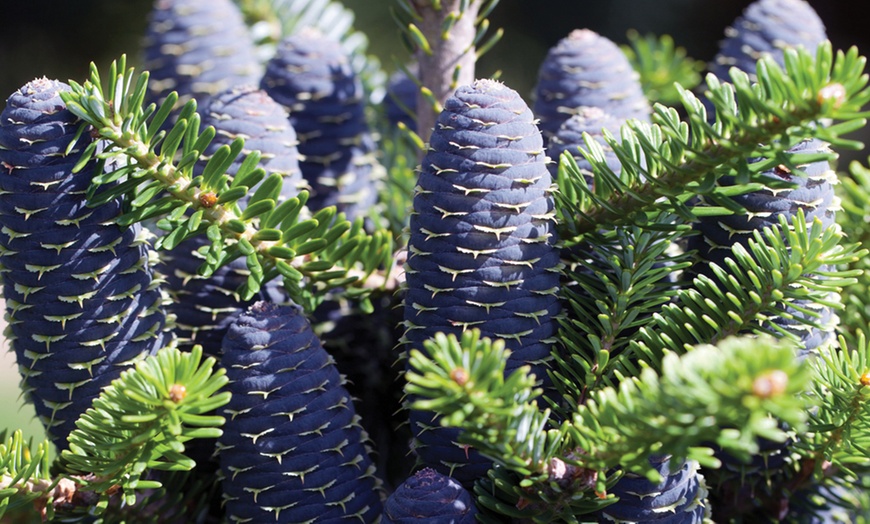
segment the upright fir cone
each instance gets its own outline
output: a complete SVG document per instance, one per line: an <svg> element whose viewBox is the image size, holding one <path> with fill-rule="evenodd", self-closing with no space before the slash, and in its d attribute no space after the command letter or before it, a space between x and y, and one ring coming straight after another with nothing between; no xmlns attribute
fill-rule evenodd
<svg viewBox="0 0 870 524"><path fill-rule="evenodd" d="M618 118L606 113L602 108L589 106L578 109L577 113L563 122L549 142L548 155L552 161L548 166L553 177L557 174L560 156L566 151L574 157L581 172L590 185L593 180L592 167L579 150L589 151L582 135L587 132L604 150L608 167L616 174L620 173L621 165L617 157L604 139L603 131L607 130L615 137L619 137L620 127L625 123L625 119Z"/></svg>
<svg viewBox="0 0 870 524"><path fill-rule="evenodd" d="M706 503L707 491L703 477L698 472L698 463L694 461L686 461L675 471L671 472L670 455L651 457L648 462L662 475L662 480L657 483L650 482L646 477L628 473L617 482L609 492L619 497L618 501L597 513L598 521L604 523L610 522L643 524L647 523L662 524L701 524L710 515Z"/></svg>
<svg viewBox="0 0 870 524"><path fill-rule="evenodd" d="M756 62L763 56L769 55L778 63L783 64L783 50L800 46L812 51L827 38L823 23L811 6L805 0L757 0L748 6L740 17L726 31L726 37L720 44L720 50L708 69L721 79L728 81L728 69L735 67L748 74L755 81Z"/></svg>
<svg viewBox="0 0 870 524"><path fill-rule="evenodd" d="M249 274L244 259L238 259L220 268L208 277L201 277L196 270L205 262L205 255L199 251L210 243L204 236L200 235L187 240L163 255L160 270L166 274L168 290L175 300L168 307L176 316L176 330L181 348L200 343L207 354L217 356L226 330L238 314L258 299L242 301L237 291L246 281ZM244 155L258 150L261 155L259 166L265 170L267 176L276 173L283 176L282 197L293 198L305 185L298 163L297 138L283 107L261 90L250 85L241 85L224 90L208 100L201 110L203 127L212 126L216 129L216 136L203 153L202 161L196 167L197 175L219 147L230 144L238 137L245 138ZM274 301L282 301L285 296L278 281L265 285L258 298L268 298ZM227 171L230 176L235 175L242 162L238 158ZM245 206L244 198L239 204Z"/></svg>
<svg viewBox="0 0 870 524"><path fill-rule="evenodd" d="M194 97L200 105L210 96L235 85L256 82L261 71L254 44L238 7L230 0L155 0L143 44L144 60L143 67L150 72L147 101L161 103L170 92L175 91L179 94L178 106L182 104Z"/></svg>
<svg viewBox="0 0 870 524"><path fill-rule="evenodd" d="M430 148L423 160L410 219L409 257L405 264L407 284L405 303L405 339L408 349L424 350L423 342L438 332L459 334L466 329L479 328L483 336L503 339L512 353L506 367L507 374L527 363L546 389L550 384L546 371L557 326L554 317L561 311L557 296L561 264L556 242L551 178L548 172L540 132L528 107L515 91L492 80L478 80L473 85L460 87L446 102L430 140ZM418 453L426 464L467 484L485 474L491 464L474 451L456 444L456 431L439 428L429 412L411 411L411 426L419 443Z"/></svg>
<svg viewBox="0 0 870 524"><path fill-rule="evenodd" d="M66 439L78 417L88 408L99 392L131 364L162 347L167 339L159 282L152 275L147 238L138 226L120 228L113 221L122 212L119 199L94 208L88 208L85 195L96 163L87 163L77 175L71 172L91 138L85 132L76 144L71 144L82 122L65 108L58 92L70 90L66 84L46 79L36 79L10 96L0 118L0 261L8 326L6 336L15 352L25 392L58 449L67 449Z"/></svg>
<svg viewBox="0 0 870 524"><path fill-rule="evenodd" d="M376 179L380 176L380 169L374 157L375 146L365 119L362 84L351 66L349 58L339 43L314 29L307 29L284 39L279 45L275 55L268 63L260 85L272 97L289 110L290 120L299 137L300 166L311 192L307 205L314 211L334 205L351 220L368 214L377 199Z"/></svg>
<svg viewBox="0 0 870 524"><path fill-rule="evenodd" d="M614 117L622 119L634 118L648 122L651 110L636 73L627 58L617 45L608 39L588 29L579 29L572 32L549 51L539 70L537 84L535 88L533 111L540 121L540 127L546 144L565 121L585 106L598 107Z"/></svg>
<svg viewBox="0 0 870 524"><path fill-rule="evenodd" d="M227 516L234 522L319 523L358 520L364 523L376 522L382 512L380 490L351 398L343 386L344 381L299 308L256 302L231 326L223 342L223 365L227 372L232 399L225 409L227 420L218 446Z"/></svg>
<svg viewBox="0 0 870 524"><path fill-rule="evenodd" d="M471 494L455 480L430 468L424 468L409 478L392 493L384 504L383 524L418 524L429 523L472 524L476 522L477 510Z"/></svg>

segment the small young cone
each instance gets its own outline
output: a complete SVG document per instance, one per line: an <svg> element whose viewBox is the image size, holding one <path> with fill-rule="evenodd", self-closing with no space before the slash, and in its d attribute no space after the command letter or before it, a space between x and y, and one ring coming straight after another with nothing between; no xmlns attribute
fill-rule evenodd
<svg viewBox="0 0 870 524"><path fill-rule="evenodd" d="M620 498L617 502L600 511L598 522L673 524L701 524L709 516L706 501L707 492L703 477L698 472L698 463L693 461L683 462L680 468L672 473L669 456L657 456L649 459L650 463L662 475L662 480L657 483L650 482L647 478L629 473L619 480L610 492Z"/></svg>
<svg viewBox="0 0 870 524"><path fill-rule="evenodd" d="M424 468L409 478L392 493L385 503L382 524L434 524L438 523L471 524L476 522L477 509L470 493L455 480L430 468Z"/></svg>

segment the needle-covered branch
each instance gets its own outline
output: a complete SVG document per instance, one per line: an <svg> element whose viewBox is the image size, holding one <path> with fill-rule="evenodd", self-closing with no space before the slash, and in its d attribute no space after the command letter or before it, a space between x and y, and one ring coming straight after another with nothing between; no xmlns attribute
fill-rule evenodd
<svg viewBox="0 0 870 524"><path fill-rule="evenodd" d="M120 225L156 219L157 227L167 232L156 242L159 248L172 249L187 237L205 233L212 244L205 249L206 261L200 272L206 276L233 259L244 257L251 274L241 293L246 300L253 296L263 283L282 276L293 301L312 309L326 290L341 287L349 294L364 294L365 279L377 270L391 267L392 256L392 236L384 230L364 233L361 219L352 224L329 206L308 219L304 205L308 193L281 202L282 178L277 173L267 177L258 165L259 156L255 151L244 158L234 178L225 173L245 146L241 137L229 146L221 146L209 159L200 176L194 176L194 166L215 134L212 126L201 130L194 100L185 105L169 132L158 131L168 117L175 99L171 94L159 108L143 106L148 73L136 75L123 58L111 65L108 83L104 88L99 71L92 65L90 79L82 84L71 83L72 91L62 94L66 107L94 129L90 132L100 139L87 149L80 166L95 155L114 168L95 175L89 197L94 206L123 194L130 210L119 218ZM98 153L96 143L104 144L106 148ZM238 202L249 196L243 209Z"/></svg>
<svg viewBox="0 0 870 524"><path fill-rule="evenodd" d="M589 184L570 155L561 155L558 195L563 225L561 237L572 243L585 233L610 225L646 223L649 216L663 211L677 214L689 221L699 214L727 214L742 210L730 197L764 188L763 172L779 164L791 165L829 159L828 155L786 155L786 151L805 138L815 137L839 148L859 148L861 143L841 137L862 127L867 123L862 108L870 99L864 67L866 61L855 48L834 54L828 42L819 47L815 56L802 49L785 51L785 69L766 57L758 61L758 84L751 83L749 75L736 69L731 70L732 84L722 83L710 74L707 78L707 98L715 109L715 123L710 123L703 102L686 89L679 88L687 117L681 120L677 110L661 105L655 106L652 126L633 120L623 126L619 139L605 132L606 139L622 166L618 175L608 168L603 147L590 137L585 138L588 151L584 152L594 171L594 184ZM712 206L690 209L686 203L696 195L703 195ZM720 186L716 182L725 175L735 177L734 185Z"/></svg>
<svg viewBox="0 0 870 524"><path fill-rule="evenodd" d="M870 386L870 344L863 333L859 332L854 349L848 348L844 337L840 338L841 348L824 348L812 363L814 378L810 395L818 404L818 409L810 411L808 424L809 436L796 444L804 456L811 458L817 469L817 473L822 473L823 468L834 468L853 478L865 477L870 469Z"/></svg>
<svg viewBox="0 0 870 524"><path fill-rule="evenodd" d="M562 293L569 312L561 322L559 334L564 350L553 356L557 365L552 372L556 384L566 403L561 407L569 412L585 401L587 392L614 381L614 371L625 366L622 361L632 356L629 346L638 330L652 321L653 316L676 295L678 287L676 283L679 273L690 265L688 253L674 252L673 247L690 226L674 224L680 219L673 215L664 214L652 220L651 224L660 224L660 228L621 227L587 234L583 243L562 253L567 265L568 284L563 286Z"/></svg>
<svg viewBox="0 0 870 524"><path fill-rule="evenodd" d="M44 519L52 519L54 514L54 504L68 503L70 495L76 490L73 481L61 478L53 479L50 473L50 454L51 442L46 440L34 446L25 440L21 430L17 430L7 437L3 437L3 441L0 445L0 518L9 511L22 507L35 507L40 510Z"/></svg>
<svg viewBox="0 0 870 524"><path fill-rule="evenodd" d="M476 79L475 64L478 58L495 44L503 36L500 29L490 36L486 37L490 24L487 17L497 4L499 0L398 0L399 9L394 14L406 40L412 45L418 65L420 91L417 100L417 134L427 142L444 103L457 87L470 84Z"/></svg>
<svg viewBox="0 0 870 524"><path fill-rule="evenodd" d="M229 392L219 392L228 382L223 369L214 370L215 358L202 359L202 347L196 346L187 354L169 346L138 363L135 368L126 371L102 392L91 408L76 422L77 428L69 437L69 449L63 451L61 460L67 471L88 475L84 489L100 495L99 507L105 509L111 494L120 487L127 504L135 503L137 490L159 488L162 484L148 475L151 470L183 471L195 467L195 462L184 455L185 443L195 438L218 438L225 418L209 414L227 403L230 397Z"/></svg>
<svg viewBox="0 0 870 524"><path fill-rule="evenodd" d="M748 250L739 244L733 247L733 258L726 259L727 269L714 264L710 266L715 280L703 275L696 277L692 286L678 292L672 304L665 305L649 325L641 328L639 335L631 343L630 352L654 368L658 368L665 351L682 354L698 343L715 343L727 337L746 333L765 334L798 341L795 333L778 323L779 318L800 325L829 329L821 324L820 314L811 307L815 304L836 308L841 308L837 295L842 287L854 282L859 271L838 268L866 256L867 251L855 245L841 246L843 235L837 226L825 229L818 218L811 224L806 223L803 213L799 212L789 224L785 217L780 217L780 225L755 232Z"/></svg>
<svg viewBox="0 0 870 524"><path fill-rule="evenodd" d="M682 357L670 352L663 360L661 374L647 367L636 376L624 379L618 388L608 387L592 392L587 403L578 406L572 418L559 423L550 418L549 410L540 410L535 400L541 394L524 368L504 377L505 352L502 341L483 339L472 329L459 338L439 334L425 345L431 357L412 350L406 391L418 398L413 409L428 409L442 415L442 424L461 428L460 439L494 460L498 468L514 472L527 502L521 516L544 522L569 514L578 515L579 506L590 512L597 507L589 502L602 493L615 468L657 478L658 473L650 469L648 457L654 453L694 459L713 468L719 465L708 446L712 442L734 455L744 457L757 451L757 437L783 441L786 436L779 428L777 420L785 421L795 429L803 426L809 401L803 394L810 378L808 364L794 360L792 346L767 337L723 340L718 346L701 345Z"/></svg>
<svg viewBox="0 0 870 524"><path fill-rule="evenodd" d="M845 237L864 246L870 246L870 228L868 228L867 218L870 214L870 169L858 161L854 161L850 164L848 173L838 173L839 183L835 188L840 199L841 209L837 216L837 222L842 227ZM865 330L870 323L870 258L862 257L850 265L851 268L861 270L854 284L845 286L841 295L845 310L840 316L840 331L852 343L857 332Z"/></svg>

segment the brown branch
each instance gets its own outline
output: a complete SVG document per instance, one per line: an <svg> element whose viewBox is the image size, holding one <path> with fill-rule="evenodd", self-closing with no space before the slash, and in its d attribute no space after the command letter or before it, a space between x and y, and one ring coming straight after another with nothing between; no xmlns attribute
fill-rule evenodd
<svg viewBox="0 0 870 524"><path fill-rule="evenodd" d="M476 58L474 40L476 33L476 21L483 0L469 0L465 10L460 11L461 0L440 0L440 10L434 6L432 0L411 0L420 17L419 28L427 40L431 49L431 54L426 53L423 49L418 49L416 54L421 84L429 89L437 102L442 105L458 86L470 84L475 80L475 66ZM424 141L428 141L437 117L436 109L427 97L419 92L417 103L418 113L417 132ZM443 32L443 25L450 15L458 18L448 32Z"/></svg>

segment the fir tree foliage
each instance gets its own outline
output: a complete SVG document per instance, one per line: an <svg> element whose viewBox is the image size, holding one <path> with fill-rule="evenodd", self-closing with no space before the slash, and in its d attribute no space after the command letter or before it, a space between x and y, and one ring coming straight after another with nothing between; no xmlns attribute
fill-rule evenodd
<svg viewBox="0 0 870 524"><path fill-rule="evenodd" d="M362 285L368 275L391 264L392 239L379 231L367 236L363 233L361 219L351 223L332 207L325 208L307 219L301 213L307 197L306 191L277 205L283 182L278 173L265 178L262 168L257 168L259 152L248 154L232 179L225 172L245 147L241 137L215 151L199 177L193 174L194 165L214 136L214 128L199 129L200 120L194 100L184 106L174 126L167 132L158 131L174 104L173 94L159 108L143 105L148 73L136 75L123 57L112 65L105 87L96 68L92 68L90 79L83 84L75 84L65 99L68 109L94 127L111 144L98 154L95 145L85 150L84 158L98 157L104 159L123 157L129 161L123 167L94 178L90 192L91 201L95 206L123 194L130 210L118 220L123 225L154 218L158 228L166 232L155 242L158 248L171 249L193 234L205 234L210 242L200 274L207 276L231 260L243 258L250 273L239 294L245 299L251 298L265 281L281 276L292 299L309 310L314 308L325 290L342 287L347 295L360 296L366 293ZM250 195L243 210L238 205L261 180L259 188ZM103 186L122 179L120 183L107 188Z"/></svg>
<svg viewBox="0 0 870 524"><path fill-rule="evenodd" d="M101 507L108 503L108 497L119 488L128 505L136 501L136 490L161 487L161 482L147 478L147 473L153 470L180 471L192 469L196 463L184 455L185 443L193 439L220 437L224 418L211 413L229 401L230 393L220 390L228 383L224 369L214 369L215 359L211 357L203 359L201 346L195 346L189 353L170 347L162 349L152 358L139 362L134 369L126 371L100 394L91 407L77 422L77 428L69 437L70 449L63 451L61 459L67 472L93 475L84 489L102 494Z"/></svg>
<svg viewBox="0 0 870 524"><path fill-rule="evenodd" d="M0 517L19 508L30 506L38 509L44 519L52 519L54 512L54 503L65 503L69 494L71 481L61 482L53 479L50 473L50 449L52 445L48 440L35 444L26 441L21 430L16 430L10 435L3 434L0 445L0 505Z"/></svg>
<svg viewBox="0 0 870 524"><path fill-rule="evenodd" d="M836 227L825 228L819 219L808 225L800 211L790 223L780 216L780 226L755 231L747 249L738 243L733 250L733 258L725 258L724 267L711 263L712 278L701 275L695 279L692 286L678 292L672 304L665 305L650 325L641 328L639 336L631 342L632 351L650 365L657 366L665 349L683 354L690 345L704 342L713 343L726 337L748 332L787 338L796 342L801 340L794 330L781 326L778 319L785 318L802 325L825 329L824 320L815 309L808 309L804 304L817 304L835 308L840 306L835 297L842 287L853 282L857 271L829 269L848 264L867 255L867 250L841 244L842 234Z"/></svg>
<svg viewBox="0 0 870 524"><path fill-rule="evenodd" d="M588 402L577 407L571 418L560 422L552 417L549 409L540 409L536 401L542 390L534 388L535 378L524 368L504 376L505 349L502 341L483 338L474 330L465 332L460 338L438 334L425 344L428 355L413 349L410 356L412 370L407 375L407 393L420 397L413 407L441 413L443 424L461 428L460 441L472 445L499 466L516 474L523 480L517 481L537 522L552 522L556 517L575 522L574 505L585 503L585 513L596 507L589 503L605 492L608 473L615 467L659 481L661 473L650 466L647 456L662 453L692 459L714 468L718 462L703 442L713 442L737 456L746 456L758 450L756 440L759 436L782 441L786 436L771 414L797 428L803 427L810 401L804 394L811 376L808 364L794 360L794 346L768 337L725 339L717 345L700 345L682 357L670 353L663 358L660 374L648 367L634 377L627 377L616 387L602 387L591 393ZM552 507L542 503L550 499L561 501Z"/></svg>
<svg viewBox="0 0 870 524"><path fill-rule="evenodd" d="M865 115L860 110L870 99L864 67L866 61L855 48L834 53L827 42L813 54L801 49L784 51L785 68L781 68L768 57L758 62L758 83L754 85L746 74L736 69L730 71L731 83L724 83L708 74L706 98L713 104L716 116L714 124L708 123L707 109L696 96L680 87L682 103L687 115L682 121L677 110L660 105L654 107L651 125L634 120L621 128L619 138L604 132L605 139L621 163L618 176L609 168L602 148L588 138L586 158L592 164L595 175L593 192L572 159L564 154L559 161L565 164L557 181L562 224L562 238L569 243L602 224L644 224L659 212L670 211L690 222L699 213L709 215L733 213L743 209L729 197L753 191L771 184L762 171L785 162L785 152L796 143L810 137L820 139L837 148L856 148L861 144L841 136L865 125ZM791 163L804 163L831 158L827 152L791 158ZM704 195L711 206L691 209L686 203L695 195ZM725 175L735 176L735 186L719 186L715 182ZM822 120L831 121L829 126L814 125ZM784 184L771 188L793 187Z"/></svg>
<svg viewBox="0 0 870 524"><path fill-rule="evenodd" d="M860 162L854 161L850 164L848 172L839 173L839 183L836 190L841 203L841 210L836 220L847 238L864 246L870 245L870 231L867 227L867 218L870 214L870 169ZM865 331L870 323L870 265L870 259L864 257L853 262L849 267L861 271L853 284L845 286L841 295L845 310L840 314L840 330L850 342L854 342L859 332Z"/></svg>
<svg viewBox="0 0 870 524"><path fill-rule="evenodd" d="M229 401L229 393L219 391L227 382L224 370L214 370L214 358L203 359L200 346L195 346L192 352L184 353L172 347L163 348L154 356L125 371L106 388L77 422L77 427L69 436L69 449L63 450L58 467L49 468L49 442L33 446L25 443L20 432L14 433L0 448L4 484L0 496L0 512L36 502L45 517L51 519L54 513L68 517L103 514L112 503L130 506L143 501L140 495L162 487L162 482L153 476L154 471L182 471L191 469L195 463L184 455L185 443L193 439L213 438L221 434L222 417L208 414Z"/></svg>
<svg viewBox="0 0 870 524"><path fill-rule="evenodd" d="M658 102L667 105L679 104L681 98L675 83L686 89L691 91L702 82L701 73L704 69L704 64L687 56L687 49L676 45L674 39L669 35L640 34L635 30L629 30L627 34L628 44L619 46L639 76L642 89L647 99L652 103Z"/></svg>

